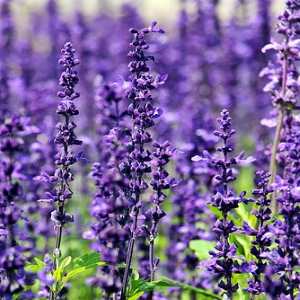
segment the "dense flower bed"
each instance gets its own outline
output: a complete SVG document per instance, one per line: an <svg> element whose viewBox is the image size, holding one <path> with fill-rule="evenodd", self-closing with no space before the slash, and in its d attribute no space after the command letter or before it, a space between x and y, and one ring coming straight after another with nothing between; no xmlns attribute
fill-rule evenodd
<svg viewBox="0 0 300 300"><path fill-rule="evenodd" d="M227 21L220 16L218 0L182 0L177 24L166 33L155 20L148 26L132 4L122 5L118 18L102 10L86 17L78 8L69 20L60 13L56 0L48 0L44 8L29 15L29 30L22 29L12 10L17 1L0 0L0 299L87 299L148 299L300 299L300 126L299 112L300 0L285 0L285 8L276 20L271 7L278 0L236 1L235 10Z"/></svg>

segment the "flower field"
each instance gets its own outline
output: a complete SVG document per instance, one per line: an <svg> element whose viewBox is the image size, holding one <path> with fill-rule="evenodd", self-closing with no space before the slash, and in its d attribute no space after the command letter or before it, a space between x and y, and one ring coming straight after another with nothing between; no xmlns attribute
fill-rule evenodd
<svg viewBox="0 0 300 300"><path fill-rule="evenodd" d="M61 0L34 1L0 0L0 300L138 300L207 300L300 300L300 79L299 72L300 50L300 0L176 0L163 3L131 1L67 2L68 14L64 11ZM154 22L148 20L153 8L158 14Z"/></svg>

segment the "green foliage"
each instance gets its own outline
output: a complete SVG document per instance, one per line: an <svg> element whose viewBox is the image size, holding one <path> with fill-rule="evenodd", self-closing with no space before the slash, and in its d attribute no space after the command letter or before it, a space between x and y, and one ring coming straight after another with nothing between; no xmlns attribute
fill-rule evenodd
<svg viewBox="0 0 300 300"><path fill-rule="evenodd" d="M104 266L105 264L104 262L100 261L100 257L99 253L93 252L92 253L88 253L74 259L70 256L60 259L59 258L57 262L57 266L55 270L52 274L54 281L53 286L52 284L51 290L55 293L59 293L66 284L72 280L76 279L80 275L82 275L91 270L95 271L96 266ZM34 263L29 264L26 266L26 270L34 273L39 272L45 267L45 263L38 258L34 258Z"/></svg>
<svg viewBox="0 0 300 300"><path fill-rule="evenodd" d="M245 191L246 191L248 195L251 194L254 187L253 181L254 173L253 167L247 166L240 169L239 175L234 183L234 186L238 194L239 193Z"/></svg>
<svg viewBox="0 0 300 300"><path fill-rule="evenodd" d="M190 285L173 280L166 277L162 277L158 280L152 281L153 282L148 282L140 278L132 277L130 283L128 290L127 296L129 300L135 300L140 298L144 293L154 291L154 290L167 291L169 288L176 287L180 288L182 291L191 292L195 293L197 295L201 295L205 299L222 299L220 296L216 295L211 292L204 289L197 288Z"/></svg>
<svg viewBox="0 0 300 300"><path fill-rule="evenodd" d="M233 298L233 300L250 300L250 298L249 294L245 289L247 286L247 282L249 278L250 274L233 274L233 284L239 283L239 288L237 292L235 294Z"/></svg>
<svg viewBox="0 0 300 300"><path fill-rule="evenodd" d="M230 233L229 241L234 244L237 248L237 254L242 255L248 261L249 261L254 258L253 257L250 251L251 251L251 242L253 238L253 237L248 236L243 234L236 233L232 233L231 235Z"/></svg>
<svg viewBox="0 0 300 300"><path fill-rule="evenodd" d="M210 258L209 251L212 251L216 244L216 242L203 240L192 240L189 245L190 249L194 251L199 260L204 260Z"/></svg>
<svg viewBox="0 0 300 300"><path fill-rule="evenodd" d="M41 260L40 259L35 257L33 263L29 263L25 266L25 270L28 272L36 273L40 271L45 267L45 263Z"/></svg>

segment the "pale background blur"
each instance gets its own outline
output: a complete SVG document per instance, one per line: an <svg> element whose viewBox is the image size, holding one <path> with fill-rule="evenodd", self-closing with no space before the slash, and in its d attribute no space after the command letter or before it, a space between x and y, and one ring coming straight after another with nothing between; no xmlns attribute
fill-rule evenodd
<svg viewBox="0 0 300 300"><path fill-rule="evenodd" d="M108 11L109 13L118 15L118 9L122 4L129 3L138 8L138 9L145 18L151 20L156 20L168 27L170 27L176 20L178 11L180 7L180 0L58 0L61 13L67 16L76 10L80 10L88 15L93 14L100 9ZM19 0L17 1L13 1L13 7L14 13L18 16L22 16L19 20L24 27L26 24L26 18L29 14L31 12L44 9L47 0ZM220 0L221 3L220 8L220 15L226 20L234 11L234 5L237 0ZM272 0L273 4L274 16L283 8L285 0ZM249 13L253 9L256 2L256 0L251 0L249 6ZM192 5L189 9L193 10ZM267 0L259 0L263 2ZM186 2L192 2L191 0Z"/></svg>

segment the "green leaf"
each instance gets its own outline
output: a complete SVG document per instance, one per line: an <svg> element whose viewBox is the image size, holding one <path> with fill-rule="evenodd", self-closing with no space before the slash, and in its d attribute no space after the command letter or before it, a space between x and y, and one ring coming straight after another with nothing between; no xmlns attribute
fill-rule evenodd
<svg viewBox="0 0 300 300"><path fill-rule="evenodd" d="M216 244L215 242L203 240L191 240L189 244L190 249L193 250L199 259L200 260L204 260L210 258L209 251L213 250Z"/></svg>
<svg viewBox="0 0 300 300"><path fill-rule="evenodd" d="M218 208L211 205L208 205L209 210L219 219L222 218L222 213Z"/></svg>
<svg viewBox="0 0 300 300"><path fill-rule="evenodd" d="M235 222L237 221L233 218L234 223L240 226L245 222L249 224L251 227L255 228L256 226L257 219L255 215L253 213L252 215L249 209L248 209L246 204L242 203L240 203L239 207L235 209L236 214L238 215L240 219L239 222Z"/></svg>
<svg viewBox="0 0 300 300"><path fill-rule="evenodd" d="M234 275L233 273L233 280L232 278L233 284L239 283L239 288L237 292L235 294L233 298L233 300L248 300L250 299L249 294L245 289L248 285L249 274L239 274L235 273Z"/></svg>
<svg viewBox="0 0 300 300"><path fill-rule="evenodd" d="M59 267L53 272L53 276L56 282L60 282L62 279L63 271L61 267Z"/></svg>
<svg viewBox="0 0 300 300"><path fill-rule="evenodd" d="M141 291L139 292L138 292L135 294L129 297L128 300L135 300L140 298L144 293L145 292Z"/></svg>
<svg viewBox="0 0 300 300"><path fill-rule="evenodd" d="M43 267L47 264L43 263L45 262L36 257L34 257L34 260L38 266L41 266Z"/></svg>
<svg viewBox="0 0 300 300"><path fill-rule="evenodd" d="M71 263L72 259L72 257L70 256L68 256L64 258L60 264L60 266L62 269L63 270Z"/></svg>
<svg viewBox="0 0 300 300"><path fill-rule="evenodd" d="M88 270L88 268L84 267L80 267L76 268L67 273L65 277L64 275L63 281L65 282L69 282L68 281L74 278L80 274Z"/></svg>
<svg viewBox="0 0 300 300"><path fill-rule="evenodd" d="M222 299L220 296L216 295L211 292L204 289L197 288L177 281L175 281L166 277L162 277L161 279L155 281L149 282L144 282L146 281L141 282L141 278L138 286L139 291L148 292L153 290L162 289L167 289L171 287L178 287L185 291L192 291L199 295L205 296L205 299L217 299L221 300Z"/></svg>
<svg viewBox="0 0 300 300"><path fill-rule="evenodd" d="M241 168L241 169L237 178L234 184L234 186L237 192L239 193L245 191L250 194L252 191L254 187L253 181L254 173L253 167L249 166Z"/></svg>
<svg viewBox="0 0 300 300"><path fill-rule="evenodd" d="M90 252L92 253L88 253L74 259L74 265L76 265L82 267L93 265L98 265L98 263L102 263L104 262L100 262L100 254L96 252Z"/></svg>
<svg viewBox="0 0 300 300"><path fill-rule="evenodd" d="M229 239L231 243L234 243L237 248L237 251L239 255L243 255L248 261L252 259L251 249L252 245L251 241L252 239L252 237L241 234L235 233L232 234L231 233Z"/></svg>
<svg viewBox="0 0 300 300"><path fill-rule="evenodd" d="M33 272L35 273L40 271L45 267L45 263L41 260L35 257L34 259L35 263L31 263L26 265L25 268L25 270L29 272Z"/></svg>
<svg viewBox="0 0 300 300"><path fill-rule="evenodd" d="M36 273L42 270L44 268L42 267L41 267L35 264L29 264L25 266L25 270L28 272L31 272Z"/></svg>

